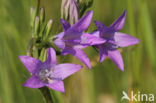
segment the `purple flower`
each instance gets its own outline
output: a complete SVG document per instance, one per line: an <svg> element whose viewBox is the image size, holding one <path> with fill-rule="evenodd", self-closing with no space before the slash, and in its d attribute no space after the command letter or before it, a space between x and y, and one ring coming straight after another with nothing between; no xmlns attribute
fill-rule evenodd
<svg viewBox="0 0 156 103"><path fill-rule="evenodd" d="M79 21L72 26L71 27L69 23L62 19L60 19L62 24L64 28L64 32L61 33L55 36L56 40L54 42L58 47L62 49L62 54L64 55L71 54L82 61L90 70L91 67L90 62L87 56L86 55L81 49L86 48L88 46L94 45L101 44L107 41L103 39L86 33L83 33L83 31L87 29L91 21L93 13L93 11L89 11L86 15L82 17Z"/></svg>
<svg viewBox="0 0 156 103"><path fill-rule="evenodd" d="M46 86L57 91L64 92L64 84L62 80L69 76L78 71L82 68L82 66L74 64L65 63L63 64L58 64L57 66L56 56L55 52L53 48L49 48L48 51L48 56L46 61L45 62L41 62L41 61L32 57L26 56L20 56L20 59L25 66L32 75L24 84L24 86L31 88L40 88Z"/></svg>
<svg viewBox="0 0 156 103"><path fill-rule="evenodd" d="M136 38L132 36L119 32L117 31L120 31L124 25L126 16L126 11L124 11L124 12L111 26L107 27L103 24L97 21L95 21L96 27L97 25L98 30L92 33L95 36L105 39L108 42L102 43L104 44L97 45L95 46L99 48L100 60L99 60L100 62L104 61L104 60L107 56L114 61L114 62L118 67L119 69L120 67L120 70L124 71L124 65L122 57L120 53L117 49L118 48L126 47L132 45L139 43L139 40Z"/></svg>

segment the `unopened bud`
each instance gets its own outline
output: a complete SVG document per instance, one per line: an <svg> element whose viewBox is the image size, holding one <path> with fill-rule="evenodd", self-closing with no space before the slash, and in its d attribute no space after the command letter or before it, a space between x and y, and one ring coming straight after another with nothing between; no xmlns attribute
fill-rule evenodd
<svg viewBox="0 0 156 103"><path fill-rule="evenodd" d="M53 21L51 18L49 21L48 21L46 34L48 35L50 33Z"/></svg>
<svg viewBox="0 0 156 103"><path fill-rule="evenodd" d="M54 20L50 19L47 24L46 29L46 30L45 34L43 38L46 39L47 39L48 36L51 30L53 21Z"/></svg>
<svg viewBox="0 0 156 103"><path fill-rule="evenodd" d="M30 23L31 27L35 26L34 25L34 22L36 14L36 9L33 7L31 7L30 10L30 17L31 15L30 20L31 18Z"/></svg>
<svg viewBox="0 0 156 103"><path fill-rule="evenodd" d="M39 29L39 18L40 17L36 16L35 21L35 31L34 29L35 35L38 35Z"/></svg>
<svg viewBox="0 0 156 103"><path fill-rule="evenodd" d="M41 8L40 11L40 23L43 23L45 19L45 13L44 8Z"/></svg>

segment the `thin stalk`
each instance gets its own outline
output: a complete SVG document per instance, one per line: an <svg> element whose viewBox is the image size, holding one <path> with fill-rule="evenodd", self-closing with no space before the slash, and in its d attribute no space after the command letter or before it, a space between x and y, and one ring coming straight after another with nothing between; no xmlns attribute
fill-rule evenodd
<svg viewBox="0 0 156 103"><path fill-rule="evenodd" d="M46 101L46 103L54 103L50 93L50 90L46 87L41 87L43 88L39 88L39 89L44 97Z"/></svg>

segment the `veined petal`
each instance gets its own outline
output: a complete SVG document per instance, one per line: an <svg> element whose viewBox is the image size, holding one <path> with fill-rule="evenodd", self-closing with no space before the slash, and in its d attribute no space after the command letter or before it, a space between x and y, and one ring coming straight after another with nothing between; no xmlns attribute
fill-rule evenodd
<svg viewBox="0 0 156 103"><path fill-rule="evenodd" d="M44 61L45 64L50 66L55 65L57 64L56 57L56 53L54 49L53 48L49 48L48 51L48 56L45 62Z"/></svg>
<svg viewBox="0 0 156 103"><path fill-rule="evenodd" d="M121 16L109 27L116 31L118 31L122 29L124 25L126 17L126 9Z"/></svg>
<svg viewBox="0 0 156 103"><path fill-rule="evenodd" d="M105 39L98 37L85 33L83 33L83 35L81 37L81 42L79 43L86 45L84 44L89 45L95 45L105 43L107 41Z"/></svg>
<svg viewBox="0 0 156 103"><path fill-rule="evenodd" d="M90 24L93 14L93 11L90 11L86 13L86 15L81 18L78 22L74 24L71 28L72 29L75 31L82 32L88 28Z"/></svg>
<svg viewBox="0 0 156 103"><path fill-rule="evenodd" d="M63 93L65 92L64 85L63 81L55 81L57 82L53 82L52 84L47 84L45 85L52 89Z"/></svg>
<svg viewBox="0 0 156 103"><path fill-rule="evenodd" d="M65 31L70 28L70 24L66 21L61 18L60 20L64 29L64 31Z"/></svg>
<svg viewBox="0 0 156 103"><path fill-rule="evenodd" d="M40 88L46 85L38 78L38 77L33 75L33 76L28 79L23 85L26 87L33 88Z"/></svg>
<svg viewBox="0 0 156 103"><path fill-rule="evenodd" d="M113 61L121 71L124 71L124 65L122 57L119 51L117 50L112 50L108 51L108 53L109 59L110 57Z"/></svg>
<svg viewBox="0 0 156 103"><path fill-rule="evenodd" d="M127 34L122 33L118 32L115 32L114 38L117 45L117 46L122 47L126 47L132 45L140 43L138 42L140 41L136 38Z"/></svg>
<svg viewBox="0 0 156 103"><path fill-rule="evenodd" d="M19 57L21 61L25 66L29 72L33 74L34 73L38 70L36 69L39 69L42 63L41 61L35 58L27 56L19 56Z"/></svg>
<svg viewBox="0 0 156 103"><path fill-rule="evenodd" d="M67 48L63 50L62 53L64 55L71 54L80 60L81 60L90 70L91 66L89 59L86 55L81 49L75 48Z"/></svg>
<svg viewBox="0 0 156 103"><path fill-rule="evenodd" d="M100 57L99 62L103 62L106 57L107 57L108 53L107 48L102 45L100 45L98 46L99 50L99 53Z"/></svg>
<svg viewBox="0 0 156 103"><path fill-rule="evenodd" d="M63 37L64 40L73 40L80 39L80 37L82 34L82 33L75 31L71 29L68 29L65 33Z"/></svg>
<svg viewBox="0 0 156 103"><path fill-rule="evenodd" d="M55 78L61 78L62 80L73 74L81 69L83 67L80 65L66 63L63 63L65 64L60 64L55 66L54 73Z"/></svg>

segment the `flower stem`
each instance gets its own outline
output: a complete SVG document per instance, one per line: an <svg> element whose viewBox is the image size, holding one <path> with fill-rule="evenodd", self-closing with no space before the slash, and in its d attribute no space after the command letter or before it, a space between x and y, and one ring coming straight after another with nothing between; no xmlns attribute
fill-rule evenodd
<svg viewBox="0 0 156 103"><path fill-rule="evenodd" d="M54 103L51 96L49 89L46 87L41 87L43 88L39 88L44 97L46 101L46 103Z"/></svg>

